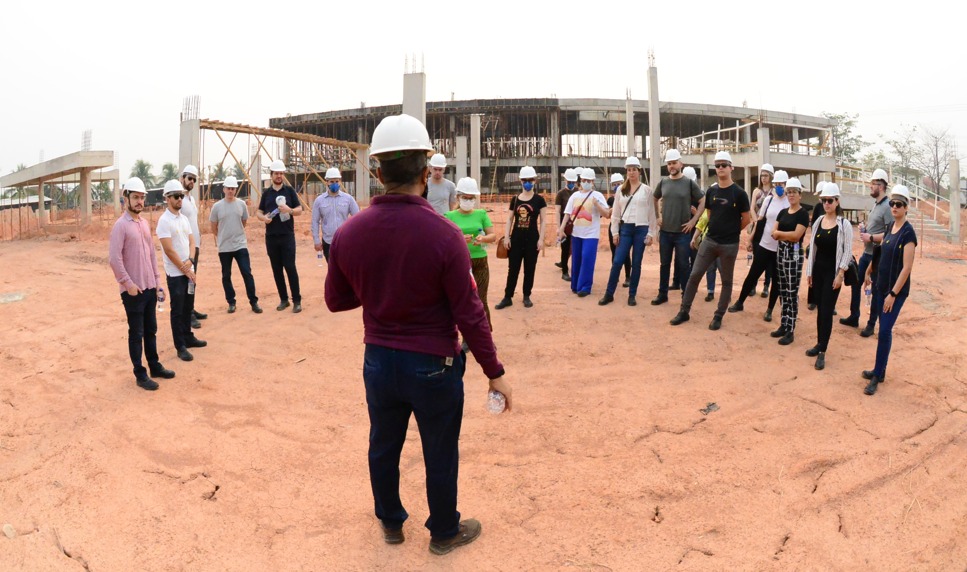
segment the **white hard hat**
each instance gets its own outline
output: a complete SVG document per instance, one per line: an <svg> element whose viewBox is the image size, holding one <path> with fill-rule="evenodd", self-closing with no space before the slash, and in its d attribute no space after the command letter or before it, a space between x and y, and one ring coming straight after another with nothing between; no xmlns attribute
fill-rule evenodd
<svg viewBox="0 0 967 572"><path fill-rule="evenodd" d="M122 187L122 191L135 192L142 193L146 193L146 189L144 183L140 178L136 177L132 177L125 181Z"/></svg>
<svg viewBox="0 0 967 572"><path fill-rule="evenodd" d="M799 179L797 178L789 178L785 188L796 188L801 191L803 187Z"/></svg>
<svg viewBox="0 0 967 572"><path fill-rule="evenodd" d="M192 175L197 178L199 176L199 172L196 166L188 164L190 165L185 166L181 174L184 175Z"/></svg>
<svg viewBox="0 0 967 572"><path fill-rule="evenodd" d="M907 187L903 185L895 185L891 191L891 198L896 197L902 197L908 205L910 203L911 199L910 193Z"/></svg>
<svg viewBox="0 0 967 572"><path fill-rule="evenodd" d="M816 186L816 193L821 193L827 183L826 181L819 181Z"/></svg>
<svg viewBox="0 0 967 572"><path fill-rule="evenodd" d="M633 156L627 158L625 162L625 167L633 166L641 169L641 163L638 157Z"/></svg>
<svg viewBox="0 0 967 572"><path fill-rule="evenodd" d="M535 169L529 166L525 166L520 169L519 176L520 179L536 179L537 175Z"/></svg>
<svg viewBox="0 0 967 572"><path fill-rule="evenodd" d="M409 115L403 114L395 116L389 116L383 119L373 132L370 151L371 155L379 155L392 152L411 151L429 151L433 150L426 127L417 119Z"/></svg>
<svg viewBox="0 0 967 572"><path fill-rule="evenodd" d="M676 149L671 149L666 152L665 161L666 163L672 161L681 161L681 156L680 152Z"/></svg>
<svg viewBox="0 0 967 572"><path fill-rule="evenodd" d="M456 187L456 193L461 194L479 196L480 192L476 181L470 177L465 177L458 180Z"/></svg>
<svg viewBox="0 0 967 572"><path fill-rule="evenodd" d="M686 166L683 170L683 175L689 179L693 181L697 181L697 174L694 168L690 166Z"/></svg>
<svg viewBox="0 0 967 572"><path fill-rule="evenodd" d="M238 182L235 176L229 176L226 177L223 183L223 188L233 188L237 189L239 186Z"/></svg>
<svg viewBox="0 0 967 572"><path fill-rule="evenodd" d="M783 170L780 170L775 172L773 181L776 183L784 183L788 181L789 177L787 172Z"/></svg>
<svg viewBox="0 0 967 572"><path fill-rule="evenodd" d="M583 179L591 180L592 182L596 178L594 170L590 168L583 168L580 177Z"/></svg>
<svg viewBox="0 0 967 572"><path fill-rule="evenodd" d="M770 173L775 174L775 170L773 166L768 163L764 163L760 168L760 174L765 171L769 172Z"/></svg>
<svg viewBox="0 0 967 572"><path fill-rule="evenodd" d="M718 151L714 157L714 161L726 161L732 164L732 159L730 154L726 151Z"/></svg>
<svg viewBox="0 0 967 572"><path fill-rule="evenodd" d="M840 197L840 190L837 184L832 182L827 182L823 187L819 197Z"/></svg>
<svg viewBox="0 0 967 572"><path fill-rule="evenodd" d="M616 182L620 183L624 181L624 180L623 176L619 173L615 173L611 175L610 180L611 183L616 183Z"/></svg>
<svg viewBox="0 0 967 572"><path fill-rule="evenodd" d="M163 193L165 197L170 194L179 193L186 193L180 181L173 179L166 182L164 186Z"/></svg>
<svg viewBox="0 0 967 572"><path fill-rule="evenodd" d="M332 179L341 179L341 173L339 169L335 167L331 167L326 170L325 179L329 180Z"/></svg>
<svg viewBox="0 0 967 572"><path fill-rule="evenodd" d="M885 170L881 169L875 169L872 174L870 178L870 182L877 180L881 180L885 182L889 181L888 175Z"/></svg>
<svg viewBox="0 0 967 572"><path fill-rule="evenodd" d="M447 165L447 160L445 156L440 153L436 153L430 158L429 165L432 167L438 167L445 168Z"/></svg>
<svg viewBox="0 0 967 572"><path fill-rule="evenodd" d="M285 172L286 168L284 164L281 160L275 160L270 164L269 168L270 172Z"/></svg>
<svg viewBox="0 0 967 572"><path fill-rule="evenodd" d="M578 174L576 170L572 168L567 168L564 174L565 180L569 182L576 182L578 179Z"/></svg>

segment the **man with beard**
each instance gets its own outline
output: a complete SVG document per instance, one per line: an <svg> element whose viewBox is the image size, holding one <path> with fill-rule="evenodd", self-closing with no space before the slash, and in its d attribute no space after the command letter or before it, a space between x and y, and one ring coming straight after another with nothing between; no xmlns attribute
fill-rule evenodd
<svg viewBox="0 0 967 572"><path fill-rule="evenodd" d="M287 274L292 292L293 313L302 312L299 278L296 266L296 245L293 217L302 214L303 210L298 195L292 187L285 184L285 164L280 160L274 160L270 167L272 185L263 193L256 217L266 225L266 247L280 299L277 311L281 311L289 307L289 297L285 280Z"/></svg>
<svg viewBox="0 0 967 572"><path fill-rule="evenodd" d="M185 197L183 200L181 214L186 217L191 227L195 246L200 249L201 247L201 239L200 230L197 219L198 217L198 210L196 202L191 193L198 179L199 173L197 168L193 165L187 165L183 170L180 178L182 186L185 191ZM191 318L191 327L197 329L201 328L200 320L207 318L207 314L199 312L193 308ZM196 259L196 270L198 261ZM190 255L194 254L193 249Z"/></svg>
<svg viewBox="0 0 967 572"><path fill-rule="evenodd" d="M691 232L704 208L702 191L695 182L683 175L683 165L679 150L669 149L665 158L669 174L659 182L654 191L655 209L659 216L660 281L658 296L652 300L651 305L659 305L668 301L668 289L673 254L675 259L676 275L682 278L680 287L683 291L685 287L684 277L689 276ZM695 215L691 214L692 203L699 203Z"/></svg>
<svg viewBox="0 0 967 572"><path fill-rule="evenodd" d="M215 236L222 274L222 283L228 305L228 313L234 313L236 309L236 294L232 283L231 272L233 260L237 263L244 282L247 297L253 313L263 313L258 301L254 279L252 272L245 230L249 216L247 207L243 201L237 199L238 182L235 176L227 176L223 184L224 198L213 205L210 215L212 230Z"/></svg>
<svg viewBox="0 0 967 572"><path fill-rule="evenodd" d="M125 182L122 188L126 210L113 226L109 242L109 262L119 286L128 324L128 347L137 385L143 389L152 391L158 389L158 384L149 376L167 379L175 377L175 373L167 369L160 363L157 351L156 336L157 331L156 306L158 300L164 301L164 291L160 287L160 275L158 271L156 254L148 222L140 216L145 203L146 189L141 179L134 177ZM142 350L148 362L149 370L142 365Z"/></svg>

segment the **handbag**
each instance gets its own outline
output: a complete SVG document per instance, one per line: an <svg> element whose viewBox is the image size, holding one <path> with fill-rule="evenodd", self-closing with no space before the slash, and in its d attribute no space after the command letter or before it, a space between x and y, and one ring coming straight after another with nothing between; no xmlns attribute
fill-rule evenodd
<svg viewBox="0 0 967 572"><path fill-rule="evenodd" d="M763 215L761 218L757 219L752 240L752 245L755 246L761 242L764 233L765 223L767 216ZM764 205L763 213L767 213L773 197L771 194L768 198L769 202Z"/></svg>
<svg viewBox="0 0 967 572"><path fill-rule="evenodd" d="M574 219L581 210L586 202L594 191L590 191L574 213L565 224L563 229L566 236L572 236L574 225Z"/></svg>
<svg viewBox="0 0 967 572"><path fill-rule="evenodd" d="M504 237L500 237L497 242L496 255L497 259L507 259L509 256L509 252L504 242ZM515 196L512 202L512 206L511 211L515 213L511 229L510 233L512 233L514 228L516 225L516 205L517 197Z"/></svg>

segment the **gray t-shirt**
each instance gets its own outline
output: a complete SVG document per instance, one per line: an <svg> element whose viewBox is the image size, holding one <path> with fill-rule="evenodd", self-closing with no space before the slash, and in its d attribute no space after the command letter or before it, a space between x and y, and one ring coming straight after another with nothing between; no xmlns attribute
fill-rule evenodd
<svg viewBox="0 0 967 572"><path fill-rule="evenodd" d="M692 218L690 207L704 196L697 183L684 176L677 179L663 178L658 184L654 192L654 198L663 199L661 205L662 231L667 232L681 233L683 224Z"/></svg>
<svg viewBox="0 0 967 572"><path fill-rule="evenodd" d="M875 204L868 215L866 223L867 227L866 232L870 234L880 234L885 232L889 225L893 223L894 219L889 204L889 196L881 198L879 202ZM865 243L864 250L864 254L873 255L874 243Z"/></svg>
<svg viewBox="0 0 967 572"><path fill-rule="evenodd" d="M247 247L247 241L243 222L249 218L248 210L243 200L237 199L229 202L223 199L215 203L212 207L209 220L218 224L217 236L218 252L234 252Z"/></svg>
<svg viewBox="0 0 967 572"><path fill-rule="evenodd" d="M437 213L442 215L450 211L450 203L456 201L456 187L454 183L444 178L441 184L436 184L431 177L428 182L428 189L427 200Z"/></svg>

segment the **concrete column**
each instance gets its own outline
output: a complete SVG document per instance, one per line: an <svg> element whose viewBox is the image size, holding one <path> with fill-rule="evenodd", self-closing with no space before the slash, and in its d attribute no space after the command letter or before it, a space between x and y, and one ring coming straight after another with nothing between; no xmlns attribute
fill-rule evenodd
<svg viewBox="0 0 967 572"><path fill-rule="evenodd" d="M402 113L410 115L419 119L422 123L426 124L426 96L425 91L426 75L422 72L404 74L404 83L402 109Z"/></svg>
<svg viewBox="0 0 967 572"><path fill-rule="evenodd" d="M37 213L40 227L44 227L46 225L47 221L46 205L44 201L44 194L43 190L44 186L44 182L41 178L38 185L38 204Z"/></svg>
<svg viewBox="0 0 967 572"><path fill-rule="evenodd" d="M743 173L744 178L742 186L746 189L751 197L752 189L758 185L750 183L751 172L750 167L746 166Z"/></svg>
<svg viewBox="0 0 967 572"><path fill-rule="evenodd" d="M200 119L187 120L182 121L180 127L179 150L179 161L178 168L181 169L190 164L198 167L200 175L197 183L191 193L191 194L197 205L200 200L200 190L203 179L204 172L203 168L200 164L201 144L200 131Z"/></svg>
<svg viewBox="0 0 967 572"><path fill-rule="evenodd" d="M112 195L114 211L116 216L120 216L121 212L120 199L122 191L119 176L112 179L113 185L113 190Z"/></svg>
<svg viewBox="0 0 967 572"><path fill-rule="evenodd" d="M798 153L799 149L799 129L794 127L792 130L792 153Z"/></svg>
<svg viewBox="0 0 967 572"><path fill-rule="evenodd" d="M91 184L91 169L86 168L81 170L80 177L80 206L82 223L86 225L91 223L92 207Z"/></svg>
<svg viewBox="0 0 967 572"><path fill-rule="evenodd" d="M355 191L357 203L361 206L367 206L370 201L370 158L369 147L356 152L357 159L355 167ZM359 126L357 132L357 142L369 145L369 137L364 127Z"/></svg>
<svg viewBox="0 0 967 572"><path fill-rule="evenodd" d="M950 218L950 223L951 241L955 244L960 244L960 216L961 212L960 203L960 176L959 159L954 158L950 160L949 173L949 178Z"/></svg>
<svg viewBox="0 0 967 572"><path fill-rule="evenodd" d="M759 127L757 130L758 144L757 148L758 160L759 165L770 162L770 147L771 143L770 138L769 128L763 127Z"/></svg>
<svg viewBox="0 0 967 572"><path fill-rule="evenodd" d="M550 150L551 163L550 182L552 192L559 188L560 184L561 132L560 134L560 122L559 111L555 111L550 112L549 124L550 132L549 134L551 147Z"/></svg>
<svg viewBox="0 0 967 572"><path fill-rule="evenodd" d="M636 156L636 152L634 126L634 112L632 100L629 93L626 99L626 134L627 156Z"/></svg>
<svg viewBox="0 0 967 572"><path fill-rule="evenodd" d="M455 169L454 182L467 176L468 148L468 137L464 136L457 136L455 142Z"/></svg>
<svg viewBox="0 0 967 572"><path fill-rule="evenodd" d="M470 177L477 181L479 187L482 188L481 173L481 121L482 115L478 114L472 114L470 120Z"/></svg>
<svg viewBox="0 0 967 572"><path fill-rule="evenodd" d="M261 154L257 152L254 156L249 170L250 176L253 186L250 192L250 205L253 212L258 209L260 202L262 192L261 171Z"/></svg>
<svg viewBox="0 0 967 572"><path fill-rule="evenodd" d="M657 68L651 65L648 69L649 91L649 111L648 115L649 125L649 158L650 172L648 182L653 189L661 175L660 132L660 118Z"/></svg>

